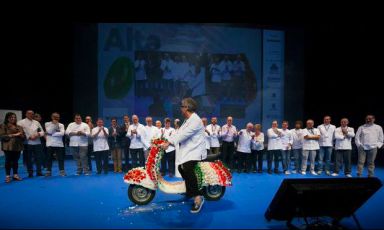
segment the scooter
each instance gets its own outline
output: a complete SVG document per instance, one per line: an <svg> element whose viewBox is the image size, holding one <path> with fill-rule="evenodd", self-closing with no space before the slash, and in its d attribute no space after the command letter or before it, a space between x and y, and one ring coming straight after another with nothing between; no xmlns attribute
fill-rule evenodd
<svg viewBox="0 0 384 230"><path fill-rule="evenodd" d="M145 205L151 202L155 196L157 189L169 194L180 194L182 195L186 193L185 181L168 182L161 176L160 169L161 158L164 154L164 150L159 146L167 141L165 138L152 140L151 148L146 161L145 167L139 167L129 170L124 176L124 182L129 184L128 195L129 200L138 205ZM197 175L199 189L201 189L206 200L215 201L220 200L225 193L226 187L232 185L232 176L230 172L219 159L213 162L198 162L195 169L196 177Z"/></svg>

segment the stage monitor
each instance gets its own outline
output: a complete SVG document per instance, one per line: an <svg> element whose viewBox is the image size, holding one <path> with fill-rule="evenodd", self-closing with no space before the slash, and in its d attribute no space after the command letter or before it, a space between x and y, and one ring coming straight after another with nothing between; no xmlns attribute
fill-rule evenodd
<svg viewBox="0 0 384 230"><path fill-rule="evenodd" d="M285 220L289 221L296 217L330 217L338 220L353 215L355 211L359 208L382 186L382 182L377 178L321 178L299 179L284 179L268 208L265 213L265 217L269 222L271 219L280 220Z"/></svg>

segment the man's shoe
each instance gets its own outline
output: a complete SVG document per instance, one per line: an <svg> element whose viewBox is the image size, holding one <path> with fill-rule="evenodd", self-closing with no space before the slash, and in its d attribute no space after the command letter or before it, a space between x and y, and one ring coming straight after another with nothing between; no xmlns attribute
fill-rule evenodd
<svg viewBox="0 0 384 230"><path fill-rule="evenodd" d="M204 199L202 196L201 200L202 199L200 204L198 205L194 203L190 211L192 213L196 213L200 212L201 209L204 203Z"/></svg>

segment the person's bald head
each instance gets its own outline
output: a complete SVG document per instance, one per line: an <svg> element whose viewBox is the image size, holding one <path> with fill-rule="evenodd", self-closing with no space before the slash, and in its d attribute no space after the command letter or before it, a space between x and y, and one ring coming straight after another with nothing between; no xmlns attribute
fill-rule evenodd
<svg viewBox="0 0 384 230"><path fill-rule="evenodd" d="M139 122L139 119L137 115L133 115L132 118L133 123L136 124Z"/></svg>

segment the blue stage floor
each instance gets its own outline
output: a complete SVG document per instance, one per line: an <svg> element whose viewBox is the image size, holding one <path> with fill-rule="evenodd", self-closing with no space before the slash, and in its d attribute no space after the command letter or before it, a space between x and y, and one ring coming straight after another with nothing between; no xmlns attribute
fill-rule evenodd
<svg viewBox="0 0 384 230"><path fill-rule="evenodd" d="M200 214L191 214L189 211L192 201L183 201L183 196L164 194L158 191L154 200L151 204L144 206L135 206L127 199L127 191L128 185L123 182L123 174L110 173L107 175L75 176L75 162L67 159L66 164L67 177L59 177L57 171L53 172L53 176L49 178L40 177L26 178L20 182L12 182L8 185L4 181L4 168L0 173L0 228L7 228L229 228L268 228L277 229L286 228L285 222L279 221L268 222L264 217L264 213L284 178L311 178L315 176L294 174L288 175L264 174L243 174L233 173L233 186L228 188L222 200L215 202L205 202ZM356 213L361 225L365 229L384 228L384 189L382 188L363 205ZM340 222L348 228L357 228L351 217ZM376 168L376 174L380 179L384 179L384 168ZM25 170L21 168L21 177L27 177ZM55 161L54 168L58 169ZM353 166L353 172L357 169Z"/></svg>

